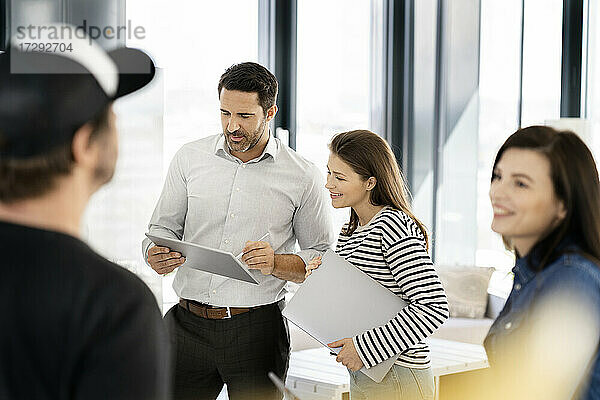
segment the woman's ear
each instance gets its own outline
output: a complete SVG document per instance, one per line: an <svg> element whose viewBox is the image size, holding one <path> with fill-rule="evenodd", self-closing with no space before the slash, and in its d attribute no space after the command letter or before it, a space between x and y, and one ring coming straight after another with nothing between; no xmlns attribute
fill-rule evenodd
<svg viewBox="0 0 600 400"><path fill-rule="evenodd" d="M563 201L561 200L559 200L558 205L558 209L557 218L559 223L566 217L567 211Z"/></svg>
<svg viewBox="0 0 600 400"><path fill-rule="evenodd" d="M376 186L377 180L375 177L369 177L366 182L366 190L369 191L370 191Z"/></svg>

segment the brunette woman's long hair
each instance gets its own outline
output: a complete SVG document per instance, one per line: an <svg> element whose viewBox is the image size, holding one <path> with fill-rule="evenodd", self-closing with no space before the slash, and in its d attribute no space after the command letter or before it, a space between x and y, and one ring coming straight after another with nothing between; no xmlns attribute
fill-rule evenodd
<svg viewBox="0 0 600 400"><path fill-rule="evenodd" d="M364 180L374 177L376 181L375 187L370 191L369 200L372 205L379 206L388 206L402 211L410 217L417 225L425 238L426 245L428 248L428 237L425 227L412 213L409 200L410 195L394 154L386 141L375 133L367 130L356 130L337 134L329 145L329 150L347 164ZM355 211L351 210L350 220L347 228L343 230L342 235L349 236L357 229L359 221L358 216Z"/></svg>
<svg viewBox="0 0 600 400"><path fill-rule="evenodd" d="M585 255L597 264L600 259L600 186L597 168L592 154L587 146L575 133L568 131L558 131L548 126L531 126L517 131L508 138L498 151L494 163L494 169L506 150L513 148L532 150L541 154L547 158L550 164L550 174L555 194L563 203L566 210L566 216L552 231L536 243L533 249L539 257L540 261L538 265L530 265L539 272L559 256L558 246L567 236L573 239ZM502 237L507 248L516 252L508 238Z"/></svg>

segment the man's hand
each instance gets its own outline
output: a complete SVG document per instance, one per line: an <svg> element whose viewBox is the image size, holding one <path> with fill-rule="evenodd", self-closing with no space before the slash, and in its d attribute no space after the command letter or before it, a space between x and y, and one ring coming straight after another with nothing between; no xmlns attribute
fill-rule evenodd
<svg viewBox="0 0 600 400"><path fill-rule="evenodd" d="M148 258L147 260L151 267L160 275L165 275L171 272L176 268L182 265L185 261L185 257L182 257L180 253L176 252L171 252L170 248L154 246L148 250Z"/></svg>
<svg viewBox="0 0 600 400"><path fill-rule="evenodd" d="M268 242L260 241L256 242L248 241L243 250L243 255L241 259L243 262L247 264L249 269L259 269L263 275L269 275L273 272L275 263L274 262L274 251Z"/></svg>
<svg viewBox="0 0 600 400"><path fill-rule="evenodd" d="M334 348L342 347L342 349L337 356L336 361L341 363L349 369L353 371L357 371L361 369L364 365L357 352L352 339L350 338L345 338L328 344L329 347Z"/></svg>

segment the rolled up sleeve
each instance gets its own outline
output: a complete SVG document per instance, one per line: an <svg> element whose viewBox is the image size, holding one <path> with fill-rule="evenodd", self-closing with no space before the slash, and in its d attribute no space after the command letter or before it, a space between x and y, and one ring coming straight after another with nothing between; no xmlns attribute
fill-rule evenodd
<svg viewBox="0 0 600 400"><path fill-rule="evenodd" d="M187 188L186 181L182 166L181 154L178 152L171 162L162 191L148 226L148 232L153 235L181 240L183 237L184 225L187 212ZM144 259L147 260L148 249L154 245L147 237L142 241L142 251Z"/></svg>
<svg viewBox="0 0 600 400"><path fill-rule="evenodd" d="M332 248L334 240L334 236L332 225L330 205L327 196L327 192L324 186L323 178L317 167L312 166L305 184L305 189L299 206L296 211L292 222L295 235L301 250L296 253L304 262L305 266L313 258L321 255L328 249Z"/></svg>

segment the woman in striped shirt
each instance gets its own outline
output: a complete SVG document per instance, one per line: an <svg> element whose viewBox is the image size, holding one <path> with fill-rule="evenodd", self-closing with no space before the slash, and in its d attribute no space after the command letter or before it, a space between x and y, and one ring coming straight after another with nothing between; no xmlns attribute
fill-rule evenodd
<svg viewBox="0 0 600 400"><path fill-rule="evenodd" d="M370 131L360 130L336 134L329 146L328 176L326 187L330 192L333 208L351 207L350 221L343 226L335 251L357 268L403 299L407 304L394 318L382 325L351 338L343 338L328 345L342 350L336 358L351 371L351 399L433 399L434 387L428 347L424 342L449 316L446 296L428 254L428 238L424 226L410 211L407 189L393 153L385 140ZM363 366L369 368L397 354L399 358L381 383L376 383L359 371ZM321 264L320 258L314 258L307 267L307 276Z"/></svg>

